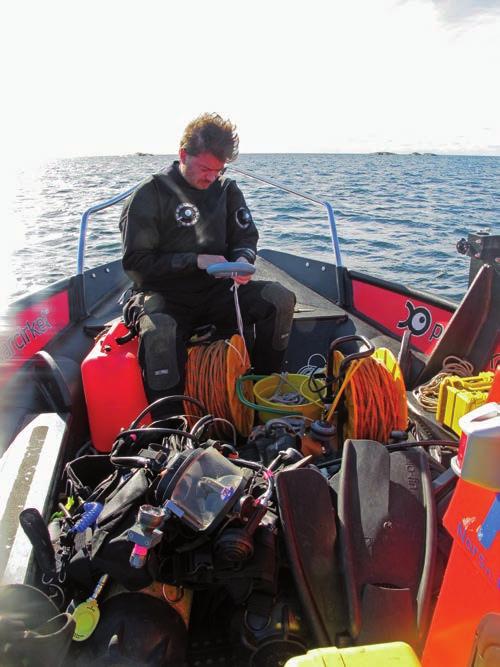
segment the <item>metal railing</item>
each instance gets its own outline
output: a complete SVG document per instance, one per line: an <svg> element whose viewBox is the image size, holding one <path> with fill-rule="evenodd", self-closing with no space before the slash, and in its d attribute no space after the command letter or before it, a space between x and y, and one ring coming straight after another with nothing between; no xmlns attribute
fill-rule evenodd
<svg viewBox="0 0 500 667"><path fill-rule="evenodd" d="M332 246L335 256L337 267L343 267L338 236L333 208L330 203L316 198L304 193L299 192L289 187L269 179L264 178L230 165L229 169L250 178L267 184L289 193L297 196L326 208L330 227L330 231Z"/></svg>
<svg viewBox="0 0 500 667"><path fill-rule="evenodd" d="M235 172L247 177L267 184L289 193L297 196L326 208L329 222L331 239L337 267L343 267L338 236L333 208L330 203L292 189L284 185L271 180L256 175L230 165L228 168ZM82 274L84 269L84 263L88 222L91 215L116 204L122 201L128 197L139 187L140 182L126 191L110 199L92 206L84 212L81 219L77 259L77 274Z"/></svg>
<svg viewBox="0 0 500 667"><path fill-rule="evenodd" d="M86 244L86 237L89 218L94 213L98 212L114 205L122 201L132 194L138 187L141 184L139 183L126 191L110 199L92 206L83 213L80 226L77 260L77 274L82 274L84 269L84 263Z"/></svg>

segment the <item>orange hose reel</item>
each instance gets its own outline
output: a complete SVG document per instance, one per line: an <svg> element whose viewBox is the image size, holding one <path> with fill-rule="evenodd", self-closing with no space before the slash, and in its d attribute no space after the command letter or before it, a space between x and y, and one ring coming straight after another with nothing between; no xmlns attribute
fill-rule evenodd
<svg viewBox="0 0 500 667"><path fill-rule="evenodd" d="M406 389L401 371L393 354L387 348L379 348L372 356L354 361L348 369L339 391L342 392L347 413L347 418L344 428L344 438L374 440L386 443L392 430L403 430L407 429L408 414L406 398ZM339 350L333 350L333 373L337 374L344 356ZM329 421L341 396L337 396L327 417Z"/></svg>
<svg viewBox="0 0 500 667"><path fill-rule="evenodd" d="M235 334L228 340L219 340L207 345L199 345L189 348L186 366L185 393L189 396L199 399L205 406L209 413L217 417L230 421L241 435L246 436L250 434L254 420L254 413L252 409L242 404L237 397L235 388L237 378L246 373L250 365L249 357L244 340L239 334ZM191 403L185 403L184 408L186 413L201 417L203 412ZM244 395L250 401L253 397L252 382L248 381L243 384ZM216 428L219 434L226 434L230 431L222 423Z"/></svg>

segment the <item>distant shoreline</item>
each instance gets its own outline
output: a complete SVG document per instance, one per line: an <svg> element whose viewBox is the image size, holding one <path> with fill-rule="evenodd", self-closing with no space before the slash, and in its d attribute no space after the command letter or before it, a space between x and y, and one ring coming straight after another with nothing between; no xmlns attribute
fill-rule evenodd
<svg viewBox="0 0 500 667"><path fill-rule="evenodd" d="M389 156L400 155L423 156L437 156L438 154L431 152L420 152L416 151L409 153L399 153L388 151L374 151L376 152L364 153L360 153L360 155L370 155ZM130 155L141 157L153 157L157 154L152 153L142 152L138 151ZM262 153L265 155L266 153Z"/></svg>
<svg viewBox="0 0 500 667"><path fill-rule="evenodd" d="M387 151L377 151L372 153L368 153L368 155L391 156L399 155L406 156L438 156L438 153L428 152L420 152L416 151L409 153L399 153ZM465 156L468 157L470 156Z"/></svg>
<svg viewBox="0 0 500 667"><path fill-rule="evenodd" d="M496 159L500 158L500 154L480 154L448 153L422 152L404 152L382 151L372 152L323 152L315 151L303 152L299 151L283 152L241 152L239 157L252 156L282 156L286 155L321 156L348 156L371 157L427 157L450 158L485 158ZM177 152L159 152L157 153L142 151L114 154L105 154L53 156L42 157L33 159L32 162L37 164L51 162L60 160L107 158L158 158L162 157L175 159L177 156ZM25 159L22 166L26 165Z"/></svg>
<svg viewBox="0 0 500 667"><path fill-rule="evenodd" d="M386 151L381 151L359 152L320 152L316 151L306 152L302 151L280 152L240 152L240 157L244 156L263 155L348 155L371 156L389 156L408 157L419 156L442 157L464 157L499 158L500 154L486 154L444 153L439 153L427 151L400 152ZM135 153L126 153L118 155L86 156L79 157L121 157L128 156L145 157L168 156L175 156L177 153L153 153L136 151Z"/></svg>

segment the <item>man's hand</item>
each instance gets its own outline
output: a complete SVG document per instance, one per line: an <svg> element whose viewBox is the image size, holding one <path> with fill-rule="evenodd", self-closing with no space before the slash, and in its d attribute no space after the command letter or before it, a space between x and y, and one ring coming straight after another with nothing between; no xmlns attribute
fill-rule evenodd
<svg viewBox="0 0 500 667"><path fill-rule="evenodd" d="M252 279L252 275L248 275L242 276L236 276L233 281L239 285L246 284ZM241 262L250 263L245 257L239 257L236 262Z"/></svg>
<svg viewBox="0 0 500 667"><path fill-rule="evenodd" d="M198 254L197 257L197 265L199 269L206 270L208 266L212 264L219 263L224 263L228 261L224 256L207 254Z"/></svg>

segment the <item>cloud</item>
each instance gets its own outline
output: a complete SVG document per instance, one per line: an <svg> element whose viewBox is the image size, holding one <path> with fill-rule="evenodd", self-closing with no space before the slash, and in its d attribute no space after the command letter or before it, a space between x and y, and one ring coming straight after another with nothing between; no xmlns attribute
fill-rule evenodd
<svg viewBox="0 0 500 667"><path fill-rule="evenodd" d="M441 16L446 22L459 23L472 19L481 19L495 15L500 15L500 0L431 0L432 4L437 8Z"/></svg>

